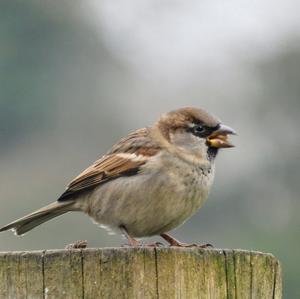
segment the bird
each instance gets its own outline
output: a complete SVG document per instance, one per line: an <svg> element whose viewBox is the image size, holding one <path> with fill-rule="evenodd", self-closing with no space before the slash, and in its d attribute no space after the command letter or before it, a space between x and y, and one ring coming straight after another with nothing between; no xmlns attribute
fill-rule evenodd
<svg viewBox="0 0 300 299"><path fill-rule="evenodd" d="M93 221L114 231L120 232L128 240L128 246L141 246L141 238L153 236L161 236L170 246L185 247L197 246L204 247L209 244L187 244L176 239L168 233L185 222L189 218L205 203L214 180L215 170L215 158L221 148L230 148L234 146L229 140L229 135L236 135L235 130L224 124L215 116L203 109L191 107L184 107L163 114L152 126L139 129L129 134L113 146L110 151L97 160L70 182L66 189L56 201L1 228L0 232L11 230L17 235L23 235L37 226L53 218L68 212L79 211L84 213L91 217Z"/></svg>

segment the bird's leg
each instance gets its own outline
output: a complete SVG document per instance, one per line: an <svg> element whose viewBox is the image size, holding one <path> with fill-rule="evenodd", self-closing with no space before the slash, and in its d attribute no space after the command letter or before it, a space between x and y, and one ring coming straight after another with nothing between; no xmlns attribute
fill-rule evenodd
<svg viewBox="0 0 300 299"><path fill-rule="evenodd" d="M140 242L129 235L128 231L127 231L126 227L122 226L120 226L120 229L128 241L128 245L131 247L158 247L163 245L162 243L158 242L145 244L145 243Z"/></svg>
<svg viewBox="0 0 300 299"><path fill-rule="evenodd" d="M124 226L120 226L120 229L121 231L128 241L128 245L131 247L137 247L141 246L141 243L140 242L129 235L127 230Z"/></svg>
<svg viewBox="0 0 300 299"><path fill-rule="evenodd" d="M213 247L212 245L207 243L208 244L194 244L196 243L191 244L183 243L177 240L168 234L167 233L163 233L163 234L159 235L168 242L170 246L179 247L195 247L202 248Z"/></svg>

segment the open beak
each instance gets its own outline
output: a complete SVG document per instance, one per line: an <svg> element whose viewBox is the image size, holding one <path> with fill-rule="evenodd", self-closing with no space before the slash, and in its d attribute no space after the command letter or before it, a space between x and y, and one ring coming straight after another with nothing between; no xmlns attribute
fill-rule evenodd
<svg viewBox="0 0 300 299"><path fill-rule="evenodd" d="M235 135L237 134L233 129L228 126L221 124L218 129L211 134L207 139L207 143L210 147L217 148L227 148L234 147L234 145L228 141L228 135Z"/></svg>

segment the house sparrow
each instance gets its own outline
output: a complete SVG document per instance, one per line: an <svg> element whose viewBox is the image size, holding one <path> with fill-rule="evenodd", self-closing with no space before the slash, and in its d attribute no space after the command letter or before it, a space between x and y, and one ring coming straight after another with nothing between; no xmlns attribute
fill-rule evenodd
<svg viewBox="0 0 300 299"><path fill-rule="evenodd" d="M235 134L234 130L222 124L218 119L202 109L188 107L165 113L152 127L139 129L121 140L105 155L85 170L70 183L64 193L59 197L57 201L3 227L0 231L12 230L18 235L22 235L37 226L53 218L70 211L80 211L86 213L96 222L115 230L121 230L127 239L130 246L139 246L140 242L135 238L159 235L163 238L172 246L192 246L196 244L181 243L167 233L181 224L197 211L205 202L214 179L215 165L215 158L220 148L228 148L233 146L228 140L228 134Z"/></svg>

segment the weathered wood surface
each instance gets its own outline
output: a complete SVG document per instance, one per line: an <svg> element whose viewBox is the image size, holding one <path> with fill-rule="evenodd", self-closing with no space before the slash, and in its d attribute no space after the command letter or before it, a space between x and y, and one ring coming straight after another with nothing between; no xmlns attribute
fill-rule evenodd
<svg viewBox="0 0 300 299"><path fill-rule="evenodd" d="M222 250L214 249L206 250L192 248L188 249L174 248L106 248L104 249L65 250L56 250L29 252L6 252L0 253L0 299L34 299L38 298L49 299L68 299L87 298L92 299L105 298L110 299L129 298L158 298L163 299L174 298L178 299L209 298L213 299L226 298L255 299L282 298L281 269L278 260L269 254L238 250Z"/></svg>

